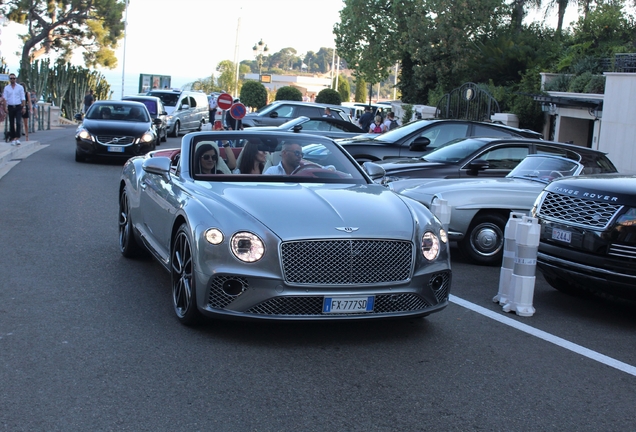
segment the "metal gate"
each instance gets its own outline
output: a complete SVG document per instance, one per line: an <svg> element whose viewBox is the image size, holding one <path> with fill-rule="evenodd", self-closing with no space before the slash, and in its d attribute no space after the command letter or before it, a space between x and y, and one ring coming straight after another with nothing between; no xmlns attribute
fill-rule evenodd
<svg viewBox="0 0 636 432"><path fill-rule="evenodd" d="M460 119L480 121L490 121L492 114L500 112L498 102L486 91L480 88L475 83L466 83L443 96L438 103L436 109L436 118L451 119Z"/></svg>

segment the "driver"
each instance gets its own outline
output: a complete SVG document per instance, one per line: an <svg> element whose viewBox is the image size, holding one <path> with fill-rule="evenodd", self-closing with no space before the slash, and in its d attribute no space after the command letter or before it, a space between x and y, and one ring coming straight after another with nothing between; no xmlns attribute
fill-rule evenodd
<svg viewBox="0 0 636 432"><path fill-rule="evenodd" d="M303 155L302 148L299 144L293 143L284 143L282 146L280 163L274 166L269 167L263 174L270 175L290 175L294 170L300 166Z"/></svg>

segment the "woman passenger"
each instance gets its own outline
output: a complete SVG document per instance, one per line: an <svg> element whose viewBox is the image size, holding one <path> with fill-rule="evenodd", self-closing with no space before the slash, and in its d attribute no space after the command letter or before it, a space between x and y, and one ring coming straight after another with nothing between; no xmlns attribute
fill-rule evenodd
<svg viewBox="0 0 636 432"><path fill-rule="evenodd" d="M198 174L230 174L230 171L223 161L219 162L219 153L218 148L216 145L205 143L198 147L195 153L195 169Z"/></svg>
<svg viewBox="0 0 636 432"><path fill-rule="evenodd" d="M238 169L234 171L234 173L247 174L262 174L266 161L267 163L268 152L259 150L257 145L259 144L248 142L244 147L241 153L241 160Z"/></svg>

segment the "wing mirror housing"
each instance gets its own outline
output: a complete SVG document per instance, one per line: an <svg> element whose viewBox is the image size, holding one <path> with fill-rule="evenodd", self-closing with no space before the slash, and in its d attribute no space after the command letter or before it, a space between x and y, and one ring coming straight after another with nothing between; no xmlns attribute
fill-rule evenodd
<svg viewBox="0 0 636 432"><path fill-rule="evenodd" d="M272 118L278 118L278 114L275 110L274 112L270 113L269 117Z"/></svg>
<svg viewBox="0 0 636 432"><path fill-rule="evenodd" d="M479 172L479 171L483 171L487 169L489 169L489 162L483 159L473 159L468 165L468 175L477 176Z"/></svg>
<svg viewBox="0 0 636 432"><path fill-rule="evenodd" d="M412 151L420 152L425 150L426 148L430 143L430 139L426 137L418 137L413 140L413 141L409 146L409 150Z"/></svg>

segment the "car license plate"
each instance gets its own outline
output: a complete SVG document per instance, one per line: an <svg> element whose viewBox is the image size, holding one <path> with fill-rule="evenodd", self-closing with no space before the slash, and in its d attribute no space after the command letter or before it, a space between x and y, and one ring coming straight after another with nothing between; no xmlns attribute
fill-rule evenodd
<svg viewBox="0 0 636 432"><path fill-rule="evenodd" d="M553 228L552 233L552 239L568 243L568 244L571 243L571 232L563 230L557 228Z"/></svg>
<svg viewBox="0 0 636 432"><path fill-rule="evenodd" d="M108 152L114 152L123 153L124 151L124 147L112 146L108 146L107 149Z"/></svg>
<svg viewBox="0 0 636 432"><path fill-rule="evenodd" d="M353 313L372 312L374 304L374 296L367 296L363 297L325 297L323 303L323 313Z"/></svg>

